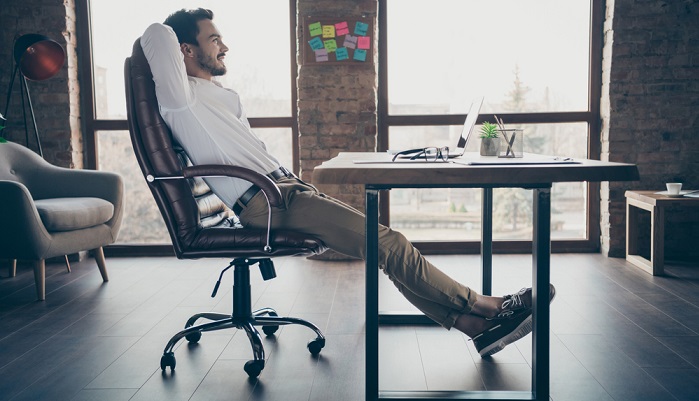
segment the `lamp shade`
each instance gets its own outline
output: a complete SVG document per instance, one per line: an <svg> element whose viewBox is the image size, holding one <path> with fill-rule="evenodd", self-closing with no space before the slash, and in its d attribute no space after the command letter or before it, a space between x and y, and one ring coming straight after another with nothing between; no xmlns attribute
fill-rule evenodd
<svg viewBox="0 0 699 401"><path fill-rule="evenodd" d="M36 81L44 80L52 77L62 68L65 61L65 52L62 46L55 41L45 36L38 34L28 34L20 36L15 42L14 47L14 58L22 74L28 79Z"/></svg>

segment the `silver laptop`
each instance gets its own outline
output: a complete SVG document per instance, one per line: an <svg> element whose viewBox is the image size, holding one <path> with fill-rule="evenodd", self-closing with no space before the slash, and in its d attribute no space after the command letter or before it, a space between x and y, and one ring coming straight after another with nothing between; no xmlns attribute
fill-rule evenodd
<svg viewBox="0 0 699 401"><path fill-rule="evenodd" d="M484 97L479 97L472 102L463 126L459 139L455 148L450 148L448 157L453 158L462 156L465 152L468 143L477 121ZM422 151L422 149L416 149L413 151L389 150L388 153L394 155L400 152L406 154L401 154L398 158L410 158L414 157L416 153Z"/></svg>

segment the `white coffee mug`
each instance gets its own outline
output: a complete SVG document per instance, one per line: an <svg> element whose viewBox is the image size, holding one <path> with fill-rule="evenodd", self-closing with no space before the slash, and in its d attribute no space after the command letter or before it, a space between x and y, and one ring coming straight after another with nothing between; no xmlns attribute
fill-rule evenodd
<svg viewBox="0 0 699 401"><path fill-rule="evenodd" d="M673 195L677 195L681 192L682 183L666 183L667 191L668 194Z"/></svg>

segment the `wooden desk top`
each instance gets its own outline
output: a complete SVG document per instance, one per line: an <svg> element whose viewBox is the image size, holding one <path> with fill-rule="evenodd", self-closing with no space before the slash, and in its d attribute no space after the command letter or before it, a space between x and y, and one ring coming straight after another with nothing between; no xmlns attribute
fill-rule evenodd
<svg viewBox="0 0 699 401"><path fill-rule="evenodd" d="M675 204L679 204L686 205L690 203L699 206L699 198L687 197L682 197L674 198L668 197L663 194L657 193L663 191L649 191L645 190L641 191L632 191L630 190L625 192L626 198L634 199L643 203L654 206L659 205L665 206ZM692 190L684 190L681 192L690 191Z"/></svg>
<svg viewBox="0 0 699 401"><path fill-rule="evenodd" d="M342 152L336 157L316 167L313 174L313 183L324 184L358 184L394 187L417 185L428 186L472 185L476 188L479 184L510 186L533 186L558 182L572 182L631 181L640 179L637 166L632 164L608 162L576 158L577 164L528 164L468 165L470 161L485 160L476 153L467 153L453 163L435 162L390 162L390 154L374 152ZM525 154L525 158L548 157L536 155ZM487 160L497 161L496 157Z"/></svg>

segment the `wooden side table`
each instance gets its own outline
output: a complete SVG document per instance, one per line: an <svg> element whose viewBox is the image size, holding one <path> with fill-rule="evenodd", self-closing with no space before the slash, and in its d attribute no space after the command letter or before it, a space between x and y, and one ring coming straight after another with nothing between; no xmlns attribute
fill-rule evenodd
<svg viewBox="0 0 699 401"><path fill-rule="evenodd" d="M699 198L684 197L672 198L656 193L658 191L626 191L626 260L652 275L662 275L664 271L664 258L665 208L669 206L679 206L684 207L699 206ZM650 260L638 254L639 248L639 208L650 212L650 229L651 233Z"/></svg>

